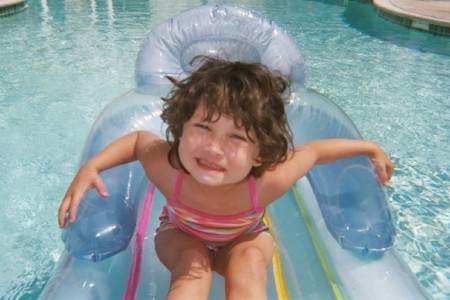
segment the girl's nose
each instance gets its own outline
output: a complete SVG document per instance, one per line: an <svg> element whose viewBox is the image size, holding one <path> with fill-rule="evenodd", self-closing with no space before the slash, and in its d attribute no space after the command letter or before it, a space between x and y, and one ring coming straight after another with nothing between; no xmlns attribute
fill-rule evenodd
<svg viewBox="0 0 450 300"><path fill-rule="evenodd" d="M219 156L223 155L224 151L223 152L223 147L221 139L217 137L211 137L208 141L205 146L207 153L214 156Z"/></svg>

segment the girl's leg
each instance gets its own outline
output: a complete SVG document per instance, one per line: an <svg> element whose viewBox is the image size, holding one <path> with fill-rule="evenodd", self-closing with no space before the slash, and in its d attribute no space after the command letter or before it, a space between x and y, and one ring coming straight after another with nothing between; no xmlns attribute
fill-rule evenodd
<svg viewBox="0 0 450 300"><path fill-rule="evenodd" d="M219 249L215 262L215 270L224 276L225 280L226 297L228 300L239 299L267 299L266 289L267 279L267 268L271 262L274 251L274 242L271 236L265 233L256 233L254 234L249 234L241 238L230 245Z"/></svg>
<svg viewBox="0 0 450 300"><path fill-rule="evenodd" d="M176 229L170 229L157 234L155 238L155 246L157 254L160 260L171 273L170 288L166 299L207 299L212 279L212 255L203 243L192 237Z"/></svg>

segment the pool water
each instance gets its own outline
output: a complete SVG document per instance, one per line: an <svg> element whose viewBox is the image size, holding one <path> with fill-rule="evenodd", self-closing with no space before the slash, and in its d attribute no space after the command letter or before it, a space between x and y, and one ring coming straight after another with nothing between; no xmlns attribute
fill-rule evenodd
<svg viewBox="0 0 450 300"><path fill-rule="evenodd" d="M152 27L175 14L197 5L230 1L149 0L57 1L31 0L27 11L0 19L0 188L3 198L0 203L0 299L37 299L58 260L63 247L56 221L57 208L66 188L76 171L83 145L91 126L102 108L113 99L134 87L134 63L142 40ZM450 209L450 158L448 151L450 136L450 39L407 29L384 20L376 15L371 4L348 1L310 1L248 0L235 2L251 7L272 19L291 34L304 54L308 70L307 85L336 101L352 118L365 138L375 141L384 147L396 164L395 176L386 191L398 232L395 248L434 299L448 299L450 295Z"/></svg>

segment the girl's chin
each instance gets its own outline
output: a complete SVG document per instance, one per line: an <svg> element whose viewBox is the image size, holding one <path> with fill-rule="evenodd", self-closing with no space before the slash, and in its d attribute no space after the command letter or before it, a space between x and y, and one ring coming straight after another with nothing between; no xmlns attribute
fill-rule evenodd
<svg viewBox="0 0 450 300"><path fill-rule="evenodd" d="M199 183L210 186L219 186L224 184L225 175L221 172L211 172L213 171L206 172L202 171L204 172L197 172L192 173L191 171L191 176Z"/></svg>

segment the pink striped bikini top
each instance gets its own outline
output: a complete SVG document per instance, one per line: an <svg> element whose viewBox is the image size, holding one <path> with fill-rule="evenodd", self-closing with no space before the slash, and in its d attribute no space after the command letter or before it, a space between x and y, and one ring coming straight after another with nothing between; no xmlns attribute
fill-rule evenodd
<svg viewBox="0 0 450 300"><path fill-rule="evenodd" d="M203 241L209 245L218 247L226 245L235 239L253 230L259 225L264 215L265 209L258 206L258 201L256 193L254 176L250 176L248 181L250 194L253 208L240 214L223 216L219 215L213 215L198 211L188 207L180 202L178 198L185 173L180 171L173 193L173 198L167 200L166 209L170 221L175 224L178 228L191 235Z"/></svg>

